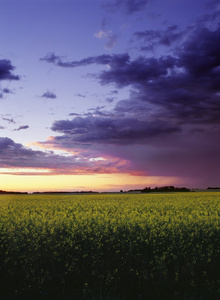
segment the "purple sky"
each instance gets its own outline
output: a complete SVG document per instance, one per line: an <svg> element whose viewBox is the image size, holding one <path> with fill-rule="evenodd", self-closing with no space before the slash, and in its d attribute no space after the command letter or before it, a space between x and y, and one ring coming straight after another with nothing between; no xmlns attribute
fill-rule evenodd
<svg viewBox="0 0 220 300"><path fill-rule="evenodd" d="M65 176L68 185L60 185L59 189L86 189L87 185L81 186L71 183L84 176L91 176L91 183L95 175L106 175L106 184L99 187L97 181L94 185L94 189L111 190L108 186L108 175L123 179L111 189L135 187L135 179L140 178L142 186L159 186L164 183L205 189L209 186L220 186L220 1L188 0L108 0L86 1L82 0L46 1L23 0L19 1L2 0L0 4L1 16L0 20L1 36L0 63L0 189L8 188L19 189L8 182L19 178L19 182L23 181L23 191L28 178L35 178L36 185L31 188L40 190L40 179L48 177ZM47 190L56 190L56 179L50 181ZM134 179L134 185L127 183L125 175Z"/></svg>

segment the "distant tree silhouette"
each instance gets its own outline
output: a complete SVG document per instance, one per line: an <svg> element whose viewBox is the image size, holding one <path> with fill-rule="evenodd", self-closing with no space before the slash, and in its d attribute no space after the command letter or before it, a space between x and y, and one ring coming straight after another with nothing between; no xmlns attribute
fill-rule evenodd
<svg viewBox="0 0 220 300"><path fill-rule="evenodd" d="M178 188L177 188L173 186L164 186L162 187L156 187L153 189L152 189L149 187L147 187L140 191L143 193L161 192L188 192L191 190L184 187Z"/></svg>

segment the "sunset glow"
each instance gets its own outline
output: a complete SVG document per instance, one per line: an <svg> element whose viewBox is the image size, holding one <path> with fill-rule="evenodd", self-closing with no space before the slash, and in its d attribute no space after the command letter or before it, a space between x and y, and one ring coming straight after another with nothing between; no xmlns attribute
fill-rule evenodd
<svg viewBox="0 0 220 300"><path fill-rule="evenodd" d="M68 175L44 176L34 175L34 176L0 175L0 179L2 184L1 187L3 190L29 192L29 193L39 191L65 191L69 192L88 191L95 191L99 192L103 191L114 192L118 192L121 190L127 191L131 189L142 189L145 185L150 186L165 185L169 185L173 183L177 185L182 181L176 178L162 177L154 177L134 176L127 174L111 174L109 175Z"/></svg>

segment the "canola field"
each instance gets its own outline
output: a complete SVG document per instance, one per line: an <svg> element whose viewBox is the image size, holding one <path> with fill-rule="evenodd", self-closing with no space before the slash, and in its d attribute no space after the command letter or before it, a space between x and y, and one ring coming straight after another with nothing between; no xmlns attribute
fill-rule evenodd
<svg viewBox="0 0 220 300"><path fill-rule="evenodd" d="M156 194L68 195L0 195L0 299L67 299L97 300L180 299L220 299L220 193L216 192L198 193L188 193Z"/></svg>

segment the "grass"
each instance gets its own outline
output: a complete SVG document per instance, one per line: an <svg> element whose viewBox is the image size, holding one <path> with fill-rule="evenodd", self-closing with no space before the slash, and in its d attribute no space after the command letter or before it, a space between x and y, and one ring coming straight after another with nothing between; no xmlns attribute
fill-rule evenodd
<svg viewBox="0 0 220 300"><path fill-rule="evenodd" d="M0 299L93 299L100 300L169 299L220 299L220 293L220 193L212 192L208 193L191 193L131 195L0 195Z"/></svg>

